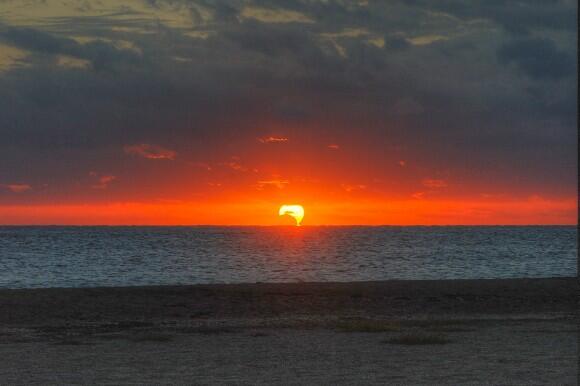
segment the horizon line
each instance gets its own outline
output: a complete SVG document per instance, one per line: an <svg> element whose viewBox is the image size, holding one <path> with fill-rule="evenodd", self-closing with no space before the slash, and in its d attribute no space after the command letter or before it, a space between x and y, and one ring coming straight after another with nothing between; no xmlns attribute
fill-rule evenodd
<svg viewBox="0 0 580 386"><path fill-rule="evenodd" d="M297 228L320 227L528 227L549 226L560 227L564 226L577 227L579 223L569 224L544 224L540 223L536 224L325 224L307 225L301 224L300 226L292 225L271 225L249 224L0 224L0 227L195 227L204 228L246 227L275 228Z"/></svg>

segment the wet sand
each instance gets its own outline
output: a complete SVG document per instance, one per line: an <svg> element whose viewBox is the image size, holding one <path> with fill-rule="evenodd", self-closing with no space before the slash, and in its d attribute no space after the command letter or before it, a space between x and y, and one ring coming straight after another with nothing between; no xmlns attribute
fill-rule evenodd
<svg viewBox="0 0 580 386"><path fill-rule="evenodd" d="M378 384L578 384L578 326L577 322L578 282L576 278L547 279L416 281L219 285L75 289L0 290L0 384L10 384Z"/></svg>

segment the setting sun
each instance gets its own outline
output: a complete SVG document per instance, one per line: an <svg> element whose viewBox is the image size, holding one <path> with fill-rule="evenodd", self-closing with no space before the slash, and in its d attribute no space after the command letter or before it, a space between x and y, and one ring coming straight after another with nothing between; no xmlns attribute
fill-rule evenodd
<svg viewBox="0 0 580 386"><path fill-rule="evenodd" d="M300 205L282 205L279 210L279 216L287 215L294 218L296 221L296 226L300 226L303 218L304 216L304 208Z"/></svg>

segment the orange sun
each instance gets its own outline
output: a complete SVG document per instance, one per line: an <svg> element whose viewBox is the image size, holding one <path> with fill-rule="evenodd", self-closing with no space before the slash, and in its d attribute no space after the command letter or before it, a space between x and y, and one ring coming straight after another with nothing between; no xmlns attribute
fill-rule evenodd
<svg viewBox="0 0 580 386"><path fill-rule="evenodd" d="M279 210L279 216L287 215L294 218L296 222L296 226L300 226L303 218L304 216L304 208L300 205L282 205Z"/></svg>

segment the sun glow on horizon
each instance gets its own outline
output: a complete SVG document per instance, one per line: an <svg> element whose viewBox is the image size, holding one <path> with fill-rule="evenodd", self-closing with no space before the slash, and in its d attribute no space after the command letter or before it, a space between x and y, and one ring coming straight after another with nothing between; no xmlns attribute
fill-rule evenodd
<svg viewBox="0 0 580 386"><path fill-rule="evenodd" d="M279 216L287 215L294 218L296 222L296 226L300 226L304 216L304 208L300 205L282 205L279 210Z"/></svg>

